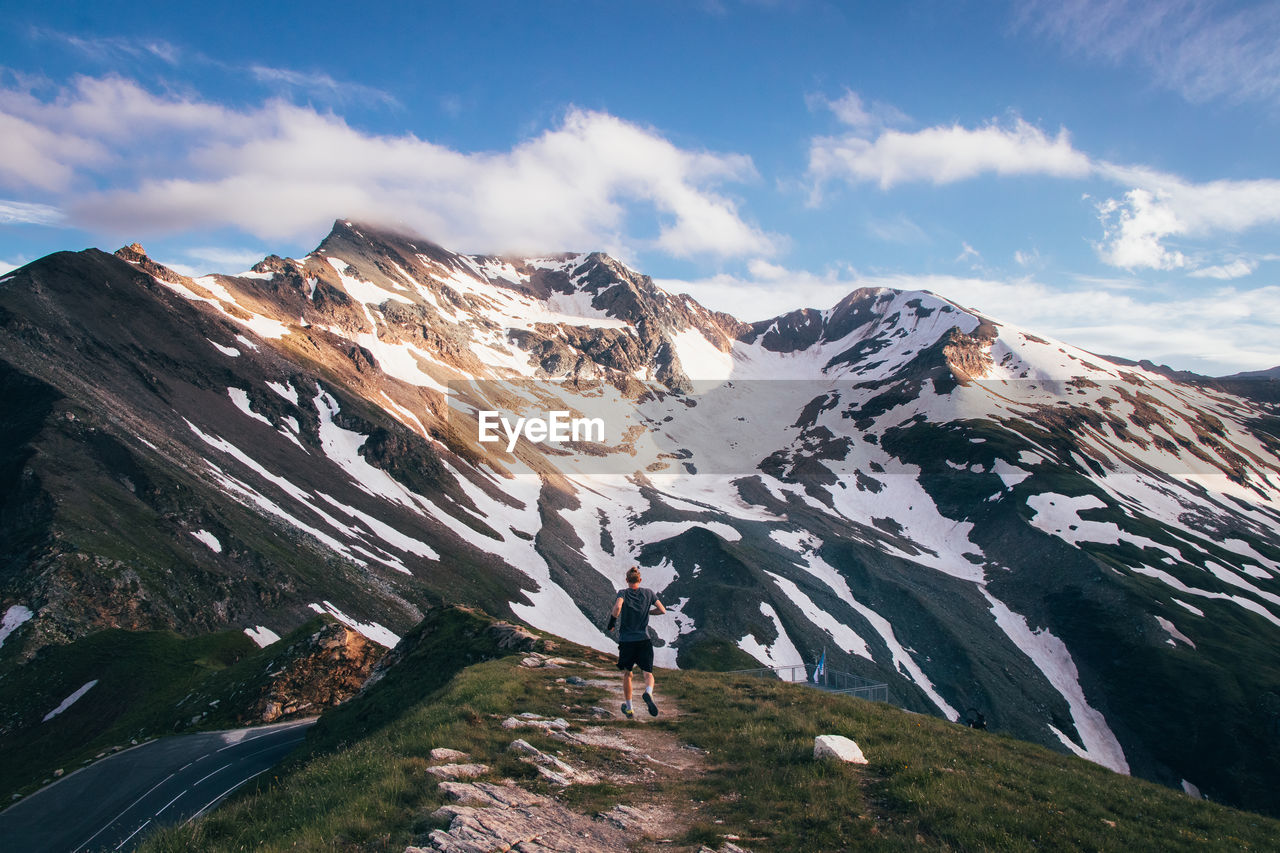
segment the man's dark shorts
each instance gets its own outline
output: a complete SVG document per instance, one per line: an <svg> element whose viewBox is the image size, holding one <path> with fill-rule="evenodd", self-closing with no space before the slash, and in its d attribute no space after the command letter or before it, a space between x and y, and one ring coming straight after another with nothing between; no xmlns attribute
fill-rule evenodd
<svg viewBox="0 0 1280 853"><path fill-rule="evenodd" d="M619 647L617 667L620 671L629 672L637 663L642 671L650 673L653 671L654 652L651 639L635 641L620 642Z"/></svg>

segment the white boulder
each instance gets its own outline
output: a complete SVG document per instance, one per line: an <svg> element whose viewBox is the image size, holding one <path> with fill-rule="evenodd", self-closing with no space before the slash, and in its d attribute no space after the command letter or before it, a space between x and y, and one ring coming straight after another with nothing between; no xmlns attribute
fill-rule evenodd
<svg viewBox="0 0 1280 853"><path fill-rule="evenodd" d="M847 737L836 735L822 735L815 738L814 753L815 760L835 760L857 764L867 764L868 762L857 743Z"/></svg>

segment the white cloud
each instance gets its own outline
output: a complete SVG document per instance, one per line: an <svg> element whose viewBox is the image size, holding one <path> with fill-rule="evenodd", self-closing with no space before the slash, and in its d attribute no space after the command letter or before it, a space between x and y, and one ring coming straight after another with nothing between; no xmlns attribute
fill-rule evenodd
<svg viewBox="0 0 1280 853"><path fill-rule="evenodd" d="M968 262L974 264L978 264L982 262L982 257L981 253L968 243L962 241L962 250L954 260L955 263L963 263Z"/></svg>
<svg viewBox="0 0 1280 853"><path fill-rule="evenodd" d="M1104 227L1104 241L1098 246L1101 257L1110 264L1127 269L1146 268L1168 270L1191 266L1191 260L1182 252L1168 247L1169 238L1195 238L1221 232L1239 233L1261 225L1280 223L1280 180L1222 180L1196 184L1165 174L1146 169L1102 163L1098 167L1099 174L1116 182L1135 186L1120 199L1109 199L1099 205L1099 215Z"/></svg>
<svg viewBox="0 0 1280 853"><path fill-rule="evenodd" d="M227 273L246 270L267 256L268 252L255 250L213 247L197 247L183 250L184 255L216 271Z"/></svg>
<svg viewBox="0 0 1280 853"><path fill-rule="evenodd" d="M858 93L846 88L843 95L833 101L821 95L810 95L805 98L810 109L823 108L830 110L838 120L860 134L910 122L909 117L896 107L876 101L866 104Z"/></svg>
<svg viewBox="0 0 1280 853"><path fill-rule="evenodd" d="M1070 51L1119 66L1132 61L1145 69L1156 84L1176 92L1193 103L1219 98L1235 102L1249 100L1280 101L1280 7L1274 3L1230 4L1216 0L1163 0L1157 4L1143 0L1033 0L1022 7L1019 17L1022 27L1060 42Z"/></svg>
<svg viewBox="0 0 1280 853"><path fill-rule="evenodd" d="M1015 250L1013 258L1016 264L1024 268L1037 267L1043 266L1043 260L1038 249L1033 248L1027 251L1019 250Z"/></svg>
<svg viewBox="0 0 1280 853"><path fill-rule="evenodd" d="M89 139L70 134L62 134L3 111L0 105L0 185L25 189L58 190L70 186L77 167L105 160L107 155L103 146Z"/></svg>
<svg viewBox="0 0 1280 853"><path fill-rule="evenodd" d="M748 263L746 275L721 274L697 280L655 279L657 285L672 293L688 293L707 307L729 313L741 320L748 322L772 317L802 308L828 309L861 284L857 272L848 266L833 267L821 273L794 270L756 258Z"/></svg>
<svg viewBox="0 0 1280 853"><path fill-rule="evenodd" d="M1206 278L1211 278L1219 280L1232 280L1250 275L1257 269L1258 262L1248 259L1238 258L1226 264L1198 269L1190 273L1191 277Z"/></svg>
<svg viewBox="0 0 1280 853"><path fill-rule="evenodd" d="M1098 246L1100 257L1111 265L1130 270L1141 267L1162 270L1176 269L1187 265L1183 253L1166 249L1162 241L1171 235L1182 233L1185 229L1167 203L1166 198L1158 197L1148 190L1139 188L1126 193L1122 202L1111 198L1098 205L1099 216L1104 228L1104 243Z"/></svg>
<svg viewBox="0 0 1280 853"><path fill-rule="evenodd" d="M1104 262L1123 269L1194 269L1201 253L1184 252L1175 243L1220 232L1239 233L1258 226L1280 222L1280 179L1226 180L1195 183L1147 168L1096 161L1074 148L1065 128L1052 137L1019 118L1009 127L992 123L984 127L936 126L917 131L884 130L873 137L865 132L811 139L808 175L812 183L811 204L820 201L823 186L834 180L851 184L874 183L886 190L909 181L945 184L987 175L1043 175L1069 179L1097 178L1128 188L1117 198L1108 198L1096 205L1104 234L1095 247ZM860 99L850 92L845 107L850 123L870 130Z"/></svg>
<svg viewBox="0 0 1280 853"><path fill-rule="evenodd" d="M20 266L20 264L0 259L0 276L3 276L7 274Z"/></svg>
<svg viewBox="0 0 1280 853"><path fill-rule="evenodd" d="M1065 128L1052 138L1020 118L1007 128L992 124L972 130L958 125L933 127L914 132L886 130L873 139L857 134L815 138L810 145L809 175L816 189L832 179L852 183L875 182L883 189L909 182L951 183L985 174L1010 175L1042 174L1063 177L1085 177L1092 171L1088 157L1073 148Z"/></svg>
<svg viewBox="0 0 1280 853"><path fill-rule="evenodd" d="M54 225L60 223L64 217L63 213L57 208L48 205L0 199L0 225L21 224Z"/></svg>
<svg viewBox="0 0 1280 853"><path fill-rule="evenodd" d="M560 124L501 152L465 153L409 135L373 135L352 127L340 116L276 100L241 110L191 98L155 95L120 77L82 78L49 101L24 91L0 88L0 118L18 131L0 134L0 186L34 186L65 193L65 206L76 223L124 234L232 226L265 240L312 236L338 217L360 218L409 228L454 248L489 251L624 247L638 242L630 235L647 229L635 219L654 220L655 237L643 244L675 256L748 256L772 254L779 240L744 220L733 200L717 191L718 185L757 178L749 156L682 149L655 131L600 112L570 110ZM72 193L96 180L107 184L103 190Z"/></svg>

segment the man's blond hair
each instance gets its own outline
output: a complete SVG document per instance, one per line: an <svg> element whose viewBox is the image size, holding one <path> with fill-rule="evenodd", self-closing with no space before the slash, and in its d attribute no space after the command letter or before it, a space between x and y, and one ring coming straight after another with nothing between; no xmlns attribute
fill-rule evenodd
<svg viewBox="0 0 1280 853"><path fill-rule="evenodd" d="M638 568L633 566L626 572L626 582L629 584L641 582L641 574Z"/></svg>

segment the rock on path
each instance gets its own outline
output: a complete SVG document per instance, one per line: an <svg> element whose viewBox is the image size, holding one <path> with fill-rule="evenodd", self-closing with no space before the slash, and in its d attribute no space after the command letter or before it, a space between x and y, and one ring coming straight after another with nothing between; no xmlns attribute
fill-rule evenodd
<svg viewBox="0 0 1280 853"><path fill-rule="evenodd" d="M470 783L442 783L441 788L460 804L442 806L431 817L451 820L449 830L432 830L427 847L408 847L404 853L490 853L497 850L509 850L517 853L627 853L643 818L636 810L619 806L607 814L592 818L572 811L553 800L529 792L513 784Z"/></svg>

